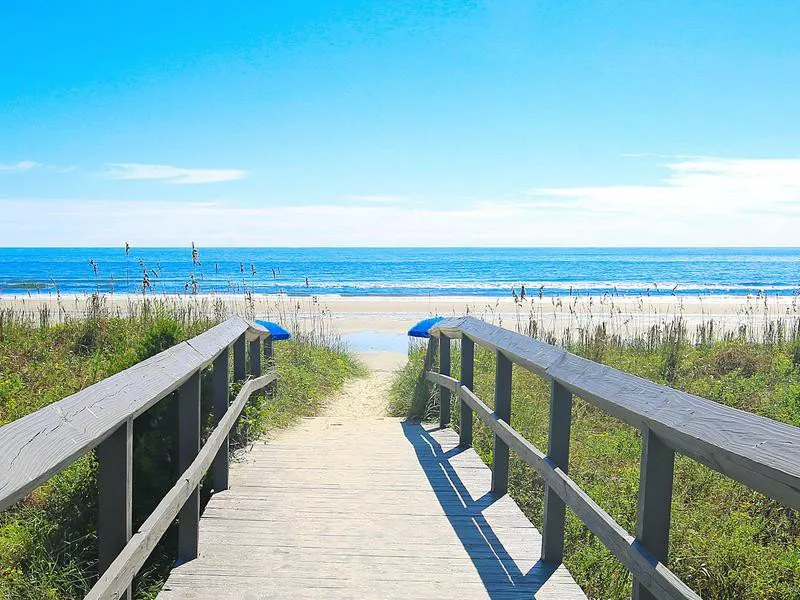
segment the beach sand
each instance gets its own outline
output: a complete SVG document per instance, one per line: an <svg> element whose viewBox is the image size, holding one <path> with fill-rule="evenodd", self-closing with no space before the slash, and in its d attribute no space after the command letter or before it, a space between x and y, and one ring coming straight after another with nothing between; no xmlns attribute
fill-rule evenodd
<svg viewBox="0 0 800 600"><path fill-rule="evenodd" d="M796 322L800 308L797 298L792 296L745 297L737 296L594 296L529 297L517 302L512 298L435 296L397 297L346 297L338 296L292 297L281 295L170 295L147 297L171 307L214 314L234 313L279 321L288 326L312 328L320 324L330 331L345 335L366 332L378 334L403 334L420 319L432 316L458 316L469 314L504 327L526 332L534 321L540 331L551 331L558 334L566 329L593 328L604 322L611 332L633 335L654 325L668 323L681 316L689 329L711 320L721 329L734 330L743 325L758 331L777 321ZM38 320L43 309L51 320L86 314L92 304L91 295L38 295L0 296L0 309L9 309ZM137 295L102 295L100 302L103 310L122 315L141 310L142 297Z"/></svg>

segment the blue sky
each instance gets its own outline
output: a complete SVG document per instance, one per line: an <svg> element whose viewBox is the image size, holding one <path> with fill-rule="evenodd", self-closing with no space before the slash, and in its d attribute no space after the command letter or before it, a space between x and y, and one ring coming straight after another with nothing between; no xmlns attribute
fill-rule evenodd
<svg viewBox="0 0 800 600"><path fill-rule="evenodd" d="M204 245L796 245L800 223L800 2L795 1L367 2L338 2L141 3L51 2L5 3L0 17L0 246L31 245L185 245L192 240Z"/></svg>

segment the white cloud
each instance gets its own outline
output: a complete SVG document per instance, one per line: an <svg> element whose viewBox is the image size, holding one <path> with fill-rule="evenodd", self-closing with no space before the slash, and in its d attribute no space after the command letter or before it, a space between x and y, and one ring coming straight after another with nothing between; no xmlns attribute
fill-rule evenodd
<svg viewBox="0 0 800 600"><path fill-rule="evenodd" d="M42 164L34 161L24 160L26 161L19 161L15 163L7 164L0 164L0 172L21 172L28 171L35 168L43 166Z"/></svg>
<svg viewBox="0 0 800 600"><path fill-rule="evenodd" d="M121 180L160 180L174 184L194 184L213 183L243 179L246 175L245 171L238 169L206 169L184 168L167 165L160 165L133 163L114 163L108 165L108 169L104 172L104 176L110 179Z"/></svg>
<svg viewBox="0 0 800 600"><path fill-rule="evenodd" d="M384 203L334 205L322 203L310 206L248 205L224 201L186 203L166 200L134 201L107 200L103 201L0 199L0 245L115 245L128 238L143 246L177 246L193 240L204 246L401 246L405 245L462 246L797 246L800 227L800 159L736 159L682 158L666 165L665 180L651 186L625 185L570 188L540 188L520 195L517 200L481 201L454 208Z"/></svg>
<svg viewBox="0 0 800 600"><path fill-rule="evenodd" d="M615 212L655 219L669 216L695 219L791 208L800 205L800 158L782 159L735 159L696 157L687 157L665 165L668 171L667 177L657 185L622 185L595 187L557 188L538 188L530 192L534 197L554 199L570 199L585 208L601 212Z"/></svg>

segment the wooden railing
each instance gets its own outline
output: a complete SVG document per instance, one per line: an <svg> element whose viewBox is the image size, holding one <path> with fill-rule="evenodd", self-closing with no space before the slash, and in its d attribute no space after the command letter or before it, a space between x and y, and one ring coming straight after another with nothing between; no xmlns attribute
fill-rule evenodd
<svg viewBox="0 0 800 600"><path fill-rule="evenodd" d="M503 494L507 492L509 448L540 474L546 484L542 533L542 560L557 564L563 559L565 506L569 507L634 576L633 598L696 599L700 597L666 567L675 452L683 454L793 508L800 508L800 429L645 380L577 356L558 348L470 317L448 319L434 326L426 359L426 379L440 386L440 425L445 428L450 422L451 391L460 399L460 436L462 448L471 446L473 412L495 433L491 485L493 493ZM636 534L632 536L586 494L567 474L573 394L642 431L642 448ZM548 451L543 453L512 428L511 381L513 363L551 381ZM496 356L496 380L493 411L472 393L474 344L493 350ZM450 377L450 341L453 337L461 340L461 381ZM440 357L440 372L430 371L434 348L438 342Z"/></svg>
<svg viewBox="0 0 800 600"><path fill-rule="evenodd" d="M98 461L98 530L100 579L85 598L129 598L131 581L174 519L178 517L178 561L184 562L197 557L200 500L199 483L213 463L213 490L220 491L228 488L228 441L230 432L251 395L276 380L274 371L262 375L262 358L272 361L272 341L267 330L239 317L232 317L197 337L177 345L130 368L0 428L0 512L9 507L80 457L95 448ZM132 536L132 503L133 421L159 401L176 391L178 395L178 481L136 533ZM200 375L212 363L213 413L215 428L201 449ZM247 343L250 350L250 375L233 402L229 404L229 355L232 348L234 381L247 378Z"/></svg>

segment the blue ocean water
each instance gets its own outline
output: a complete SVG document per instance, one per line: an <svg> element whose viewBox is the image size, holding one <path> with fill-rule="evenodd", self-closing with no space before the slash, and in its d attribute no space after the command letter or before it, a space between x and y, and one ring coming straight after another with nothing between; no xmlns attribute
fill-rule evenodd
<svg viewBox="0 0 800 600"><path fill-rule="evenodd" d="M443 295L474 296L505 296L525 285L528 294L558 295L615 293L620 295L661 294L697 295L796 294L800 285L800 248L644 248L533 248L529 249L473 248L298 248L200 248L197 264L193 261L191 248L132 248L127 255L123 248L0 248L0 294L79 293L91 292L140 293L145 272L151 293L241 293L248 291L267 293L397 296Z"/></svg>

